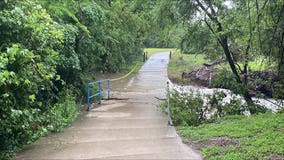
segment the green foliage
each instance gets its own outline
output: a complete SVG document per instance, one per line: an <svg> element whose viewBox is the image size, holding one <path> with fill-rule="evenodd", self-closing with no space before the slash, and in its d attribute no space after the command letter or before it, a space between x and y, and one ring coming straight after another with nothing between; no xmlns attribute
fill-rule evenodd
<svg viewBox="0 0 284 160"><path fill-rule="evenodd" d="M251 92L251 93L255 92L256 96L263 97L263 96L272 97L278 99L282 99L284 91L283 90L283 84L281 80L280 82L280 77L275 74L274 72L270 71L265 71L261 72L259 71L255 72L251 72L249 76L249 79L253 79L255 81L251 81L246 85L237 83L235 76L233 73L224 67L218 70L217 71L214 76L212 80L212 87L217 88L225 88L230 90L234 93L236 94L243 95L246 90ZM255 106L253 107L260 108L262 107ZM250 62L255 64L255 61Z"/></svg>
<svg viewBox="0 0 284 160"><path fill-rule="evenodd" d="M194 21L196 22L192 22L191 25L186 25L186 31L181 40L180 43L179 47L183 53L193 54L200 53L213 54L214 52L214 45L213 47L214 42L215 42L211 33L207 26L199 21Z"/></svg>
<svg viewBox="0 0 284 160"><path fill-rule="evenodd" d="M275 93L273 97L277 99L281 99L279 100L283 99L284 95L284 82L282 81L283 82L278 82L274 83L274 86L273 86L275 89ZM282 108L284 109L284 105L282 105L283 107Z"/></svg>
<svg viewBox="0 0 284 160"><path fill-rule="evenodd" d="M44 99L48 99L51 101L56 100L56 95L53 95L54 83L58 77L56 74L56 62L58 58L58 52L55 51L56 46L59 45L62 38L62 33L58 26L50 17L42 7L35 2L27 0L18 3L10 9L10 8L3 9L0 13L0 24L1 30L0 35L2 43L1 47L2 51L1 56L1 82L0 95L7 95L3 100L8 106L19 109L20 108L39 108L43 110L48 108L49 101Z"/></svg>
<svg viewBox="0 0 284 160"><path fill-rule="evenodd" d="M77 75L78 73L81 69L79 57L78 53L76 53L75 48L76 37L78 34L78 29L76 26L69 24L65 24L61 26L63 31L64 36L63 43L60 47L58 51L60 53L58 57L56 71L67 84L72 84L74 80L74 75Z"/></svg>
<svg viewBox="0 0 284 160"><path fill-rule="evenodd" d="M201 96L202 95L196 95L192 92L188 94L187 93L181 94L174 92L171 97L170 100L171 114L174 126L175 125L183 125L196 126L206 119L205 111L205 107L203 106L204 102Z"/></svg>
<svg viewBox="0 0 284 160"><path fill-rule="evenodd" d="M266 113L264 114L254 115L250 117L240 116L228 116L214 124L204 124L197 127L186 127L180 128L180 133L185 136L189 136L191 138L195 140L203 141L212 140L219 137L227 137L232 140L237 140L241 142L231 145L227 146L217 145L220 143L216 142L214 146L203 146L202 153L205 159L267 159L271 159L272 157L283 156L284 146L284 137L283 133L284 125L284 118L283 114Z"/></svg>
<svg viewBox="0 0 284 160"><path fill-rule="evenodd" d="M61 131L64 127L70 123L77 117L78 109L74 98L71 93L71 90L67 88L60 95L60 99L48 113L47 117L50 117L47 119L49 119L47 128L51 131Z"/></svg>
<svg viewBox="0 0 284 160"><path fill-rule="evenodd" d="M34 141L41 136L46 135L48 131L47 126L50 122L47 120L54 117L48 116L49 110L57 110L57 108L53 108L60 98L65 99L63 95L59 95L58 86L63 85L59 75L57 75L56 67L58 63L58 46L60 46L64 36L62 27L52 20L47 12L36 2L28 0L24 0L15 4L9 1L5 7L0 12L0 34L1 40L0 53L0 114L0 139L1 143L0 152L0 157L6 159L21 147ZM65 110L65 114L75 115L71 110ZM57 120L63 122L63 118ZM69 123L69 117L63 117L67 118ZM64 105L70 105L71 103Z"/></svg>
<svg viewBox="0 0 284 160"><path fill-rule="evenodd" d="M232 115L244 115L248 108L246 104L242 103L242 101L235 96L232 96L228 102L223 100L226 98L226 94L223 92L216 92L211 95L201 95L199 92L195 93L192 91L189 93L179 93L175 90L172 94L170 99L171 115L174 125L181 126L196 126L200 125L204 123L210 123L217 122L221 119L227 116ZM249 106L254 113L264 113L270 110L262 106L254 104L253 106ZM162 106L166 109L166 102Z"/></svg>
<svg viewBox="0 0 284 160"><path fill-rule="evenodd" d="M225 88L230 90L236 94L243 94L245 89L246 89L243 85L238 83L236 80L235 75L230 71L225 68L219 69L216 75L212 81L212 87L221 88Z"/></svg>
<svg viewBox="0 0 284 160"><path fill-rule="evenodd" d="M212 95L208 95L207 97L208 99L208 104L211 111L216 109L216 112L211 116L209 121L213 121L217 120L217 118L223 117L229 115L242 115L246 111L246 107L242 104L241 100L234 96L231 97L229 102L224 103L223 100L226 96L226 94L225 93L221 91L222 92L216 92Z"/></svg>
<svg viewBox="0 0 284 160"><path fill-rule="evenodd" d="M144 38L143 33L147 32L144 22L144 18L133 11L136 3L122 0L120 1L112 1L110 5L104 1L95 1L45 0L37 1L29 0L15 1L0 1L0 102L1 106L0 111L0 133L1 149L0 147L1 158L7 158L20 148L25 145L32 142L49 131L60 131L72 121L76 116L78 111L74 96L80 97L86 94L86 83L93 81L94 73L109 72L117 72L129 65L133 65L138 59L142 59L142 46Z"/></svg>
<svg viewBox="0 0 284 160"><path fill-rule="evenodd" d="M171 113L171 117L174 125L186 125L184 126L191 125L198 125L201 123L200 122L197 111L203 107L203 103L202 99L196 99L192 97L193 93L190 94L192 95L188 95L186 94L180 95L176 92L174 92L171 97L169 101L170 101ZM166 104L163 105L166 106Z"/></svg>
<svg viewBox="0 0 284 160"><path fill-rule="evenodd" d="M42 126L44 119L44 117L40 114L40 110L38 109L14 109L6 107L4 108L1 107L1 111L0 126L1 126L0 133L1 144L0 149L0 158L6 159L7 158L15 151L19 149L19 147L23 146L23 145L31 143L35 140L40 136L46 135L47 131L47 129L46 128Z"/></svg>
<svg viewBox="0 0 284 160"><path fill-rule="evenodd" d="M177 23L178 16L174 4L177 2L173 1L144 1L138 0L132 2L133 6L133 12L140 16L142 21L141 26L141 33L140 35L143 41L143 45L148 48L177 48L181 37L184 33L183 26Z"/></svg>
<svg viewBox="0 0 284 160"><path fill-rule="evenodd" d="M246 106L245 108L240 100L235 97L232 97L230 101L230 103L226 103L223 108L224 108L224 113L222 114L227 115L240 115L244 113L245 111ZM257 113L259 113L258 111Z"/></svg>
<svg viewBox="0 0 284 160"><path fill-rule="evenodd" d="M115 73L126 67L125 66L130 65L138 59L142 59L141 55L142 49L142 38L140 35L143 29L142 20L138 15L132 12L135 3L128 3L125 1L112 1L110 6L107 2L82 1L78 2L74 1L62 0L64 1L41 1L42 4L56 21L58 21L63 31L64 35L63 44L59 46L58 50L59 54L59 60L57 66L58 73L67 84L71 84L77 87L79 92L79 95L85 93L85 83L90 80L89 74L93 73L108 72Z"/></svg>

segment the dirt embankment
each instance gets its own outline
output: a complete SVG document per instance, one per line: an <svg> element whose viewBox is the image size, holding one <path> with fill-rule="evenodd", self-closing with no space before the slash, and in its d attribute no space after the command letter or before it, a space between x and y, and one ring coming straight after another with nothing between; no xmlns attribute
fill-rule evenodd
<svg viewBox="0 0 284 160"><path fill-rule="evenodd" d="M211 86L211 82L213 77L215 76L214 71L215 71L220 67L218 66L203 66L203 67L196 69L188 73L183 72L182 75L182 79L189 79L191 84L194 85L207 87Z"/></svg>
<svg viewBox="0 0 284 160"><path fill-rule="evenodd" d="M266 71L251 71L248 76L248 85L250 93L252 96L263 95L270 98L277 94L281 93L281 87L283 91L284 82L281 79L274 71L270 70ZM217 70L221 68L221 63L223 63L223 61L221 61L217 63L212 62L214 63L205 64L201 67L197 69L191 71L187 73L183 72L181 76L183 80L184 79L189 80L190 85L200 86L207 87L213 87L224 88L223 86L214 86L214 84L212 84L212 80L219 77L217 75ZM284 99L284 95L277 95L277 99L278 98ZM242 80L243 79L244 75L241 75Z"/></svg>

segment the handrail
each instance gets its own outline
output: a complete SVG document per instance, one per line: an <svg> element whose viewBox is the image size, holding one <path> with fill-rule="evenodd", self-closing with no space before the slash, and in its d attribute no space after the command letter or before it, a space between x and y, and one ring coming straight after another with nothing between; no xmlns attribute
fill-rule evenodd
<svg viewBox="0 0 284 160"><path fill-rule="evenodd" d="M132 69L132 70L125 75L121 77L112 79L109 80L112 81L110 82L119 80L123 79L127 77L134 72L138 65L138 63L136 63L136 64Z"/></svg>
<svg viewBox="0 0 284 160"><path fill-rule="evenodd" d="M87 102L88 108L87 110L89 111L91 105L90 102L91 98L96 97L94 96L98 96L99 98L99 104L101 104L102 96L102 95L104 92L103 87L102 89L102 84L103 82L107 82L107 88L106 90L108 94L108 100L110 97L110 80L108 79L103 79L105 80L94 81L96 82L91 82L87 84ZM91 87L94 86L97 85L98 87L98 91L92 95L91 94Z"/></svg>
<svg viewBox="0 0 284 160"><path fill-rule="evenodd" d="M167 108L166 109L167 113L168 125L173 125L171 117L171 112L170 101L171 91L170 93L169 81L167 81L167 88L166 86L167 90Z"/></svg>

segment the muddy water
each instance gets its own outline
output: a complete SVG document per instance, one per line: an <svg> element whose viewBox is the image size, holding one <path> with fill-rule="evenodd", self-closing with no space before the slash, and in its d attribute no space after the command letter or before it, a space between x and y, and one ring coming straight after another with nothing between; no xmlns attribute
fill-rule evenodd
<svg viewBox="0 0 284 160"><path fill-rule="evenodd" d="M244 98L239 95L233 93L229 90L225 89L215 88L197 87L193 86L181 86L170 83L170 86L171 90L175 90L179 92L180 93L189 93L191 92L195 94L200 94L201 96L212 95L216 93L217 92L222 92L226 94L226 96L223 100L222 103L229 103L233 97L237 99L241 100L242 104L245 104L245 102ZM284 100L279 100L271 99L258 98L254 97L252 98L255 103L265 107L273 111L273 112L277 112L279 108L284 108Z"/></svg>

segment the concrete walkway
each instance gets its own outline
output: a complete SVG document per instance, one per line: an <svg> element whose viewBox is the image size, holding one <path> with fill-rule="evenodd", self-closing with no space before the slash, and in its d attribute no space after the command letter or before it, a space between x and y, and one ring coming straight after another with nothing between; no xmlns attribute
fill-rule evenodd
<svg viewBox="0 0 284 160"><path fill-rule="evenodd" d="M116 100L104 101L102 105L82 115L69 127L60 133L54 133L40 139L33 144L28 146L14 157L14 159L201 159L200 155L182 143L180 138L176 133L175 127L167 126L167 121L166 116L157 106L158 102L155 97L165 98L165 89L167 78L168 53L159 53L152 56L141 69L137 75L126 82L119 81L112 84L112 88L114 88L113 97L122 98L129 98L126 100Z"/></svg>

